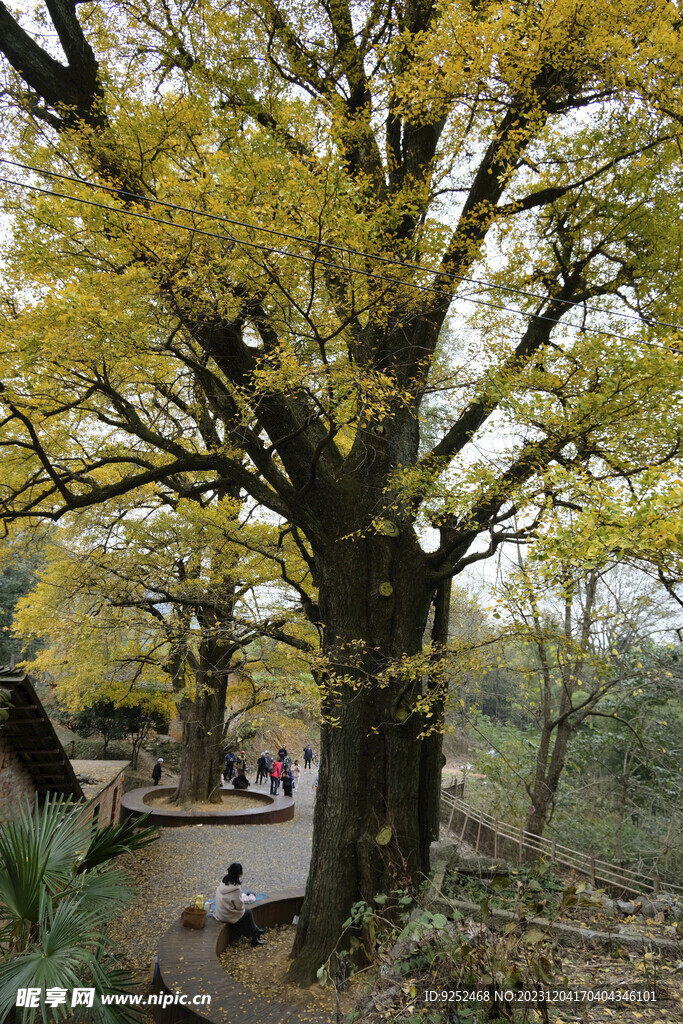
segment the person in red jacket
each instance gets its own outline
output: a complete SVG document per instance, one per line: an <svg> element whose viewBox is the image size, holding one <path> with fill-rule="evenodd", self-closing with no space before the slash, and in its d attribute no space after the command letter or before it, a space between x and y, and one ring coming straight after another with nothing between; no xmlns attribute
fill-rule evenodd
<svg viewBox="0 0 683 1024"><path fill-rule="evenodd" d="M270 791L271 795L277 795L282 771L282 764L280 760L276 760L273 764L270 772L271 786Z"/></svg>

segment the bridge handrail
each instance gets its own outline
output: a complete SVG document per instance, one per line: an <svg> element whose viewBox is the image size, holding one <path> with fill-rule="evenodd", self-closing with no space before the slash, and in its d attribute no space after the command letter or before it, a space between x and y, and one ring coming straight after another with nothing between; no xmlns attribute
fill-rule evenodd
<svg viewBox="0 0 683 1024"><path fill-rule="evenodd" d="M644 889L649 893L659 892L660 882L656 876L648 876L636 871L621 867L569 847L556 841L541 837L498 819L484 811L473 807L463 799L443 789L441 795L442 802L452 810L451 821L456 810L465 816L465 826L468 819L477 822L492 832L499 838L514 842L519 848L521 858L524 848L543 855L552 861L571 868L589 876L592 880L604 882L636 893ZM661 883L667 891L683 896L683 886L666 883Z"/></svg>

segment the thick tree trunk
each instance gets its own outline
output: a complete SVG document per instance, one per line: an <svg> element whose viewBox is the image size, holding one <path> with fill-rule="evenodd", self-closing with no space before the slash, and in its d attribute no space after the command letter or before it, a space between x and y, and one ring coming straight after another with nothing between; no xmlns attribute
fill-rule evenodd
<svg viewBox="0 0 683 1024"><path fill-rule="evenodd" d="M217 789L223 765L223 741L228 669L218 641L213 638L206 638L201 645L200 662L197 674L195 700L185 699L179 703L179 713L183 726L183 753L179 783L173 802L183 805L210 800L220 802L220 793Z"/></svg>
<svg viewBox="0 0 683 1024"><path fill-rule="evenodd" d="M289 974L290 979L303 985L314 981L318 967L334 952L352 903L419 881L422 867L419 818L421 717L411 711L422 686L422 673L396 669L393 662L420 652L430 598L423 556L411 535L393 539L376 535L338 542L324 559L320 559L320 609L325 625L325 651L327 658L324 686L320 779L316 805L311 866Z"/></svg>

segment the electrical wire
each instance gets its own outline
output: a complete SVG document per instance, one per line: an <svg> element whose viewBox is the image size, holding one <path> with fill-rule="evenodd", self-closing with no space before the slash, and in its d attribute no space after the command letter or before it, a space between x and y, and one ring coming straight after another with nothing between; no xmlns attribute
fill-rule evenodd
<svg viewBox="0 0 683 1024"><path fill-rule="evenodd" d="M560 320L540 313L529 313L522 310L469 296L457 296L431 285L423 285L359 268L348 267L340 268L337 264L319 258L289 251L192 226L168 221L135 211L113 207L106 204L35 185L0 176L0 183L103 210L115 214L158 224L168 229L178 229L271 254L284 256L331 269L337 273L354 274L370 279L417 290L421 293L428 292L452 301L458 300L523 317L530 321L534 320L549 322L556 326ZM590 327L590 333L624 341L630 344L644 344L673 351L670 346L642 340L610 330L594 327ZM562 320L563 326L582 332L588 332L588 328L584 325ZM557 300L567 305L572 305L571 300ZM347 252L355 254L355 249ZM401 267L410 266L398 263Z"/></svg>
<svg viewBox="0 0 683 1024"><path fill-rule="evenodd" d="M511 285L501 284L395 259L378 254L374 254L333 243L317 240L229 217L195 209L133 192L129 190L92 182L87 179L41 168L29 164L0 157L0 163L47 176L97 189L146 204L155 205L222 223L268 234L316 248L357 256L386 265L426 273L452 281L473 284L487 290L499 290L526 298L547 301L549 296L525 290ZM621 311L618 317L649 326L656 326L682 331L680 325ZM606 313L604 309L584 302L566 299L562 302L569 307L579 307L589 312Z"/></svg>

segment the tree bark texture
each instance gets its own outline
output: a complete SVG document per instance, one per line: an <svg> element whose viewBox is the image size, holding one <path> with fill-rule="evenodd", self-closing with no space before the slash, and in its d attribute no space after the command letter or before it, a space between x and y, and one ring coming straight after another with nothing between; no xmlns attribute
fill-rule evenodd
<svg viewBox="0 0 683 1024"><path fill-rule="evenodd" d="M210 800L220 802L220 792L211 797L219 783L224 760L223 743L228 670L219 641L213 638L205 638L201 646L199 667L196 676L196 691L194 699L184 698L179 705L179 713L183 726L183 753L179 782L173 802L182 805Z"/></svg>
<svg viewBox="0 0 683 1024"><path fill-rule="evenodd" d="M325 675L319 787L316 801L311 868L293 954L297 957L288 975L296 982L310 983L319 965L335 950L352 902L414 883L421 876L422 862L419 815L421 720L409 710L421 686L421 678L392 671L392 660L420 651L430 599L421 552L412 540L372 536L339 542L320 563L320 611L325 624ZM393 592L385 597L378 588L391 577Z"/></svg>

